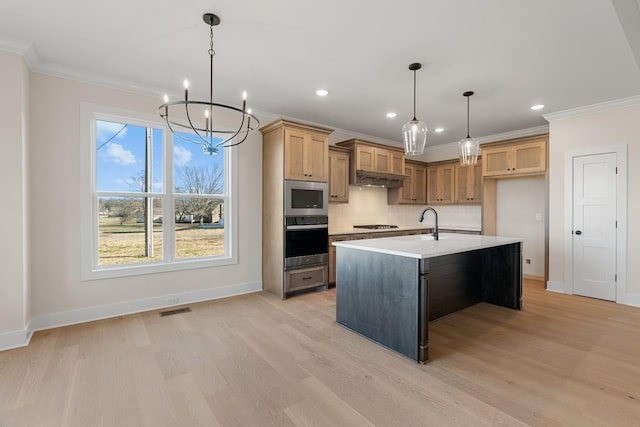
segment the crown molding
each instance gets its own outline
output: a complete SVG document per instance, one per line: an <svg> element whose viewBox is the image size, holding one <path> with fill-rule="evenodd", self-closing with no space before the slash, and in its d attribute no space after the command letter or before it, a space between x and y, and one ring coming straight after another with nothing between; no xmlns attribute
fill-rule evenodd
<svg viewBox="0 0 640 427"><path fill-rule="evenodd" d="M621 108L636 106L640 106L640 96L634 96L626 98L604 102L587 106L555 112L553 113L543 114L543 117L549 122L591 114L609 111Z"/></svg>
<svg viewBox="0 0 640 427"><path fill-rule="evenodd" d="M141 85L127 81L81 70L41 60L38 55L32 43L4 39L0 37L0 49L22 55L31 71L42 74L115 89L153 97L161 98L166 91L162 89ZM334 129L330 137L330 143L354 138L396 147L403 147L402 142L397 140L391 140L335 127L324 124L307 121L297 118L254 109L254 113L262 123L268 123L280 119L289 120L307 124L312 126L327 127ZM520 130L482 137L476 138L482 143L534 135L548 132L548 125ZM426 150L450 149L457 146L457 141L449 143L427 146Z"/></svg>

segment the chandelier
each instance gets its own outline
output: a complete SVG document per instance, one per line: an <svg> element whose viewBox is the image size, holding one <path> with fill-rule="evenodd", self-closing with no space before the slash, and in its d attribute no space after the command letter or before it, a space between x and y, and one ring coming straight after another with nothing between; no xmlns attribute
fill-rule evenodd
<svg viewBox="0 0 640 427"><path fill-rule="evenodd" d="M409 65L409 70L413 71L414 75L413 100L413 119L403 125L402 132L403 140L406 154L415 155L422 154L424 150L426 143L428 129L425 123L416 119L416 71L422 68L420 63L413 63Z"/></svg>
<svg viewBox="0 0 640 427"><path fill-rule="evenodd" d="M210 27L210 42L208 51L210 63L209 97L208 101L202 101L190 100L188 90L189 85L186 79L184 83L184 100L169 102L168 96L164 95L164 103L158 108L160 116L166 123L171 132L179 138L188 142L201 145L205 154L212 155L218 154L219 148L226 148L236 146L244 142L251 131L256 130L259 126L259 121L246 106L246 92L243 93L242 108L213 102L213 58L215 54L213 47L213 27L219 25L221 21L217 15L210 13L203 14L203 21ZM230 113L235 116L237 128L214 128L214 122L217 115Z"/></svg>
<svg viewBox="0 0 640 427"><path fill-rule="evenodd" d="M480 151L479 140L470 137L469 132L469 98L475 93L472 91L467 91L462 94L467 98L467 136L458 142L458 147L459 157L461 165L475 165Z"/></svg>

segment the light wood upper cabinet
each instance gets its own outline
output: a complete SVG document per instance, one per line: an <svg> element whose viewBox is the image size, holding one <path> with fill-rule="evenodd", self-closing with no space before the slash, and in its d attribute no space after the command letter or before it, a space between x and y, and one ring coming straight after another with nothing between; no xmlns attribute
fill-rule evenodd
<svg viewBox="0 0 640 427"><path fill-rule="evenodd" d="M392 188L388 189L388 204L427 204L427 180L426 176L427 172L427 168L426 164L409 161L405 161L404 173L407 177L404 181L403 187L397 188Z"/></svg>
<svg viewBox="0 0 640 427"><path fill-rule="evenodd" d="M329 202L338 202L347 203L349 199L349 162L350 158L348 150L338 148L331 146L329 149Z"/></svg>
<svg viewBox="0 0 640 427"><path fill-rule="evenodd" d="M463 166L458 163L455 167L456 184L455 187L455 201L459 204L479 204L482 200L482 164L479 159L477 164L472 166Z"/></svg>
<svg viewBox="0 0 640 427"><path fill-rule="evenodd" d="M320 133L316 133L294 128L285 128L284 133L284 153L285 179L322 182L327 182L329 177L328 156L328 138L326 134Z"/></svg>
<svg viewBox="0 0 640 427"><path fill-rule="evenodd" d="M483 169L482 175L485 177L493 177L509 175L515 175L538 174L546 171L547 144L547 137L539 138L541 137L524 139L519 142L513 142L503 145L482 147Z"/></svg>
<svg viewBox="0 0 640 427"><path fill-rule="evenodd" d="M375 178L371 180L365 179L368 177L382 177L393 180L400 186L405 175L404 171L405 167L404 151L401 149L356 139L355 138L337 143L336 146L351 150L350 183L356 185L370 184L377 185Z"/></svg>
<svg viewBox="0 0 640 427"><path fill-rule="evenodd" d="M454 203L455 175L455 163L448 163L436 166L429 166L427 169L427 204L450 204Z"/></svg>
<svg viewBox="0 0 640 427"><path fill-rule="evenodd" d="M369 145L356 144L354 149L355 153L355 170L360 170L395 174L402 175L404 170L404 157L403 153Z"/></svg>

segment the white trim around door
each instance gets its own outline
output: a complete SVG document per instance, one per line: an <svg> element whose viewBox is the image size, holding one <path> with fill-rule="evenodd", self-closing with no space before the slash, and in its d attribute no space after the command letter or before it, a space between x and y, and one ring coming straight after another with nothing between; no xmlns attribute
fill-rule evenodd
<svg viewBox="0 0 640 427"><path fill-rule="evenodd" d="M615 153L617 164L616 187L617 234L616 251L616 271L617 277L615 302L630 305L639 305L637 296L627 294L627 185L627 145L612 145L612 146L594 147L568 151L565 153L564 178L565 185L564 194L564 231L565 235L564 242L565 253L564 262L564 284L565 292L573 294L573 238L572 234L573 216L573 162L575 157L611 153Z"/></svg>

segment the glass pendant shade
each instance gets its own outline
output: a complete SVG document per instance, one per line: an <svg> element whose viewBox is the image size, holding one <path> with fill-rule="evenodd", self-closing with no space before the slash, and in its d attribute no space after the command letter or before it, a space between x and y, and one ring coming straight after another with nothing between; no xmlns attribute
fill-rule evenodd
<svg viewBox="0 0 640 427"><path fill-rule="evenodd" d="M416 71L422 68L420 63L411 63L408 68L413 72L413 119L405 124L402 129L402 134L405 150L405 154L412 155L418 155L423 154L426 144L427 134L428 130L426 124L416 118Z"/></svg>
<svg viewBox="0 0 640 427"><path fill-rule="evenodd" d="M415 118L403 125L402 132L405 150L405 154L414 155L418 155L423 153L426 145L427 135L428 130L425 123Z"/></svg>
<svg viewBox="0 0 640 427"><path fill-rule="evenodd" d="M479 141L470 137L466 137L458 142L458 149L459 157L461 165L475 165L477 161L480 151L480 146Z"/></svg>
<svg viewBox="0 0 640 427"><path fill-rule="evenodd" d="M479 141L471 137L469 133L469 98L475 93L472 91L467 91L462 94L467 98L467 136L458 142L458 148L459 158L461 165L473 165L477 164L477 160L480 153L480 146Z"/></svg>

